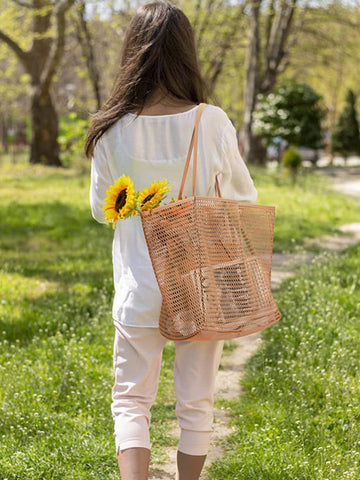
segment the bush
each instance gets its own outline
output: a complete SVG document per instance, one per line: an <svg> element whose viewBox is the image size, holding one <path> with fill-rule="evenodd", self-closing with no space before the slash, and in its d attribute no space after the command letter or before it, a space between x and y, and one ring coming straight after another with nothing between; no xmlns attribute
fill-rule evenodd
<svg viewBox="0 0 360 480"><path fill-rule="evenodd" d="M302 163L302 158L297 148L292 146L286 149L283 154L282 161L282 162L284 166L294 170L298 169Z"/></svg>
<svg viewBox="0 0 360 480"><path fill-rule="evenodd" d="M291 146L284 151L282 158L282 163L284 167L289 170L292 177L293 182L297 181L296 180L296 177L299 169L302 164L302 158L297 148L293 146Z"/></svg>
<svg viewBox="0 0 360 480"><path fill-rule="evenodd" d="M88 120L79 118L76 112L71 112L67 117L61 118L59 126L59 135L58 139L62 152L61 159L62 165L66 168L76 168L83 172L86 167L87 160L84 154L84 148L85 138L88 127Z"/></svg>
<svg viewBox="0 0 360 480"><path fill-rule="evenodd" d="M253 115L253 127L256 135L266 138L270 145L274 145L277 139L281 139L291 145L302 146L316 150L323 147L322 122L325 118L326 114L326 110L324 106L322 97L315 92L309 85L292 80L288 80L283 82L268 95L258 94L256 106Z"/></svg>

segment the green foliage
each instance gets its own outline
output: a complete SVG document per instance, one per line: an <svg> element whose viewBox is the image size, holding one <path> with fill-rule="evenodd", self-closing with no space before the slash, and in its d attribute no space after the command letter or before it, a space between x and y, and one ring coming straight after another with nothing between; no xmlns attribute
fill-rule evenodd
<svg viewBox="0 0 360 480"><path fill-rule="evenodd" d="M59 129L59 134L58 139L62 153L61 159L63 167L74 167L83 170L88 162L84 154L84 146L86 133L89 127L89 121L84 119L79 118L76 112L71 112L68 116L60 120Z"/></svg>
<svg viewBox="0 0 360 480"><path fill-rule="evenodd" d="M359 123L357 119L356 105L356 101L354 93L351 89L349 89L346 98L346 104L343 111L340 115L336 126L332 135L332 139L331 148L333 153L340 153L346 157L352 154L360 154L360 136Z"/></svg>
<svg viewBox="0 0 360 480"><path fill-rule="evenodd" d="M322 97L315 92L310 86L304 83L297 83L294 81L288 81L280 84L273 92L266 96L262 94L258 94L256 108L253 114L253 126L256 134L267 139L270 143L275 137L279 137L287 141L289 144L317 149L322 146L322 138L321 121L325 116L325 111L320 104Z"/></svg>
<svg viewBox="0 0 360 480"><path fill-rule="evenodd" d="M280 167L273 171L251 165L250 170L253 179L259 193L257 203L267 205L274 205L276 209L276 216L274 236L274 252L292 251L302 246L304 237L313 237L325 234L341 233L337 227L342 224L359 221L360 213L360 207L359 202L341 193L334 191L329 180L320 173L309 173L305 167L302 174L297 176L295 185L287 173Z"/></svg>
<svg viewBox="0 0 360 480"><path fill-rule="evenodd" d="M274 295L282 315L278 323L262 332L263 345L249 361L241 381L243 393L239 400L218 402L218 406L229 409L233 432L226 440L226 456L211 465L208 478L212 480L290 480L297 479L358 480L360 476L360 438L359 434L360 402L360 352L359 348L360 332L360 244L339 256L325 252L310 266L304 266L299 276L286 280Z"/></svg>
<svg viewBox="0 0 360 480"><path fill-rule="evenodd" d="M292 179L293 183L295 183L298 175L299 170L302 164L302 158L298 150L295 146L291 146L283 152L282 161L283 166L289 171Z"/></svg>
<svg viewBox="0 0 360 480"><path fill-rule="evenodd" d="M301 166L302 162L302 158L298 150L295 146L290 146L292 147L287 148L283 153L282 161L283 165L293 170L296 170Z"/></svg>

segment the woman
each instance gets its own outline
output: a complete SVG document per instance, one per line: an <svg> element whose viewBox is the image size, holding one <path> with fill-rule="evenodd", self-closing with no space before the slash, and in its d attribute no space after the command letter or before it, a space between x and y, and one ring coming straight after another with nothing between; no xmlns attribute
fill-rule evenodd
<svg viewBox="0 0 360 480"><path fill-rule="evenodd" d="M149 186L156 179L167 178L175 199L179 189L198 104L207 101L204 82L200 75L192 27L184 13L178 7L163 1L156 1L140 6L129 24L124 41L121 62L111 93L101 110L94 115L86 140L86 155L92 159L90 197L92 215L100 223L106 223L102 209L108 188L123 174L131 178L137 191ZM167 340L159 333L158 322L161 305L161 296L152 266L143 232L140 216L134 215L116 223L113 244L114 285L115 291L112 312L115 327L114 364L115 381L112 391L112 411L117 456L122 480L147 480L150 455L150 409L156 398L163 349ZM181 431L177 454L178 480L194 480L199 478L209 447L212 431L214 386L224 341L182 342L175 341L174 381L177 400L176 413ZM247 168L239 153L235 128L225 112L218 106L207 104L202 114L199 130L198 159L196 182L196 195L215 196L215 175L219 177L222 197L255 202L258 195ZM183 194L189 197L192 193L192 178L187 178Z"/></svg>

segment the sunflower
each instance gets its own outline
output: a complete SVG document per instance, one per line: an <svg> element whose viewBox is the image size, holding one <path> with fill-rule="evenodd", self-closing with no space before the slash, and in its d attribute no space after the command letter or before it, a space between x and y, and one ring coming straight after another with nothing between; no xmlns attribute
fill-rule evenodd
<svg viewBox="0 0 360 480"><path fill-rule="evenodd" d="M103 211L104 209L104 216L106 220L106 224L112 222L114 230L117 220L131 216L137 213L135 209L136 205L137 195L132 180L128 177L122 174L107 191L107 196L104 200Z"/></svg>
<svg viewBox="0 0 360 480"><path fill-rule="evenodd" d="M151 210L159 205L161 201L165 198L164 195L167 191L171 190L171 187L165 187L168 183L166 179L165 180L154 182L147 188L145 188L138 193L137 204L138 209L141 211Z"/></svg>

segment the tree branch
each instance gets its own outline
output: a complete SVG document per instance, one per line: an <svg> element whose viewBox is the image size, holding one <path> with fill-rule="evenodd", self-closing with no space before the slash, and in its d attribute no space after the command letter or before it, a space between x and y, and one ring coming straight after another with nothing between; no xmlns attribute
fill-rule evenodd
<svg viewBox="0 0 360 480"><path fill-rule="evenodd" d="M277 72L279 65L285 54L284 48L291 29L291 27L297 0L291 0L289 4L285 3L282 6L277 17L277 21L273 25L268 48L266 52L266 70L260 86L260 90L262 93L266 93L272 88L277 76Z"/></svg>
<svg viewBox="0 0 360 480"><path fill-rule="evenodd" d="M193 27L195 31L196 31L199 20L201 8L201 0L197 0L195 8L195 15L193 21Z"/></svg>
<svg viewBox="0 0 360 480"><path fill-rule="evenodd" d="M33 9L34 7L33 5L28 3L21 0L11 0L18 5L26 8Z"/></svg>
<svg viewBox="0 0 360 480"><path fill-rule="evenodd" d="M208 2L206 8L206 12L202 22L199 28L197 38L197 46L198 50L200 50L200 46L202 42L204 32L205 32L206 27L208 24L209 20L213 13L212 12L212 8L216 0L208 0Z"/></svg>
<svg viewBox="0 0 360 480"><path fill-rule="evenodd" d="M28 57L27 52L21 49L21 48L15 41L2 31L0 29L0 40L2 40L13 50L27 70L28 66Z"/></svg>
<svg viewBox="0 0 360 480"><path fill-rule="evenodd" d="M269 45L270 32L271 32L272 27L275 15L275 13L274 0L271 0L269 7L269 12L266 21L266 37L265 50L267 50Z"/></svg>
<svg viewBox="0 0 360 480"><path fill-rule="evenodd" d="M239 22L244 15L244 11L247 5L246 0L243 4L239 4L238 12L234 15L230 24L230 28L224 35L222 40L220 44L220 51L216 58L215 62L208 70L205 77L210 78L209 84L211 92L215 88L215 84L218 78L222 71L225 61L227 53L230 51L233 41L238 31ZM212 67L214 67L212 74L211 71Z"/></svg>
<svg viewBox="0 0 360 480"><path fill-rule="evenodd" d="M56 3L53 13L56 18L56 34L51 46L51 49L44 68L40 78L41 92L46 93L49 89L53 76L60 61L64 50L65 38L65 25L66 27L65 17L66 11L74 4L76 0L61 0Z"/></svg>
<svg viewBox="0 0 360 480"><path fill-rule="evenodd" d="M97 102L97 107L99 110L101 106L100 83L100 75L96 63L93 44L92 37L88 27L87 21L85 17L85 0L81 0L81 2L79 5L79 28L76 32L77 37L85 58L87 67L89 71L90 77L94 90Z"/></svg>

